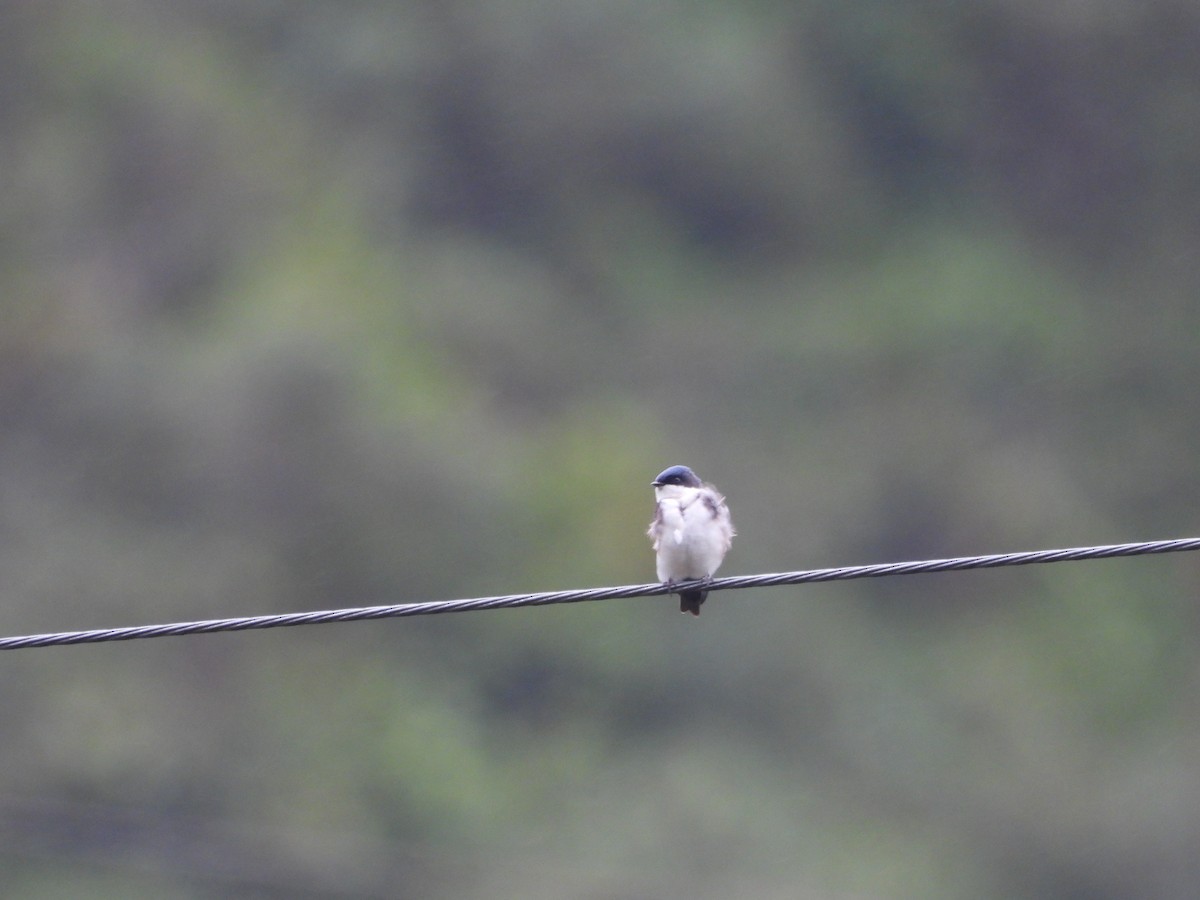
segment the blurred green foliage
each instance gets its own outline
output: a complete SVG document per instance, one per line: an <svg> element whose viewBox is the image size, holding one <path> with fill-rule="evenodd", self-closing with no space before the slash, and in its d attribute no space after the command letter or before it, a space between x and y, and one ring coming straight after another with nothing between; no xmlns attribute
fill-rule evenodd
<svg viewBox="0 0 1200 900"><path fill-rule="evenodd" d="M17 0L0 12L0 572L7 634L617 584L651 579L649 479L667 464L690 463L727 493L740 534L724 570L738 573L1195 534L1200 197L1200 12L1187 3L870 2L361 4ZM1192 898L1200 887L1196 561L1152 558L720 595L691 623L657 599L4 654L0 893L7 897L565 897Z"/></svg>

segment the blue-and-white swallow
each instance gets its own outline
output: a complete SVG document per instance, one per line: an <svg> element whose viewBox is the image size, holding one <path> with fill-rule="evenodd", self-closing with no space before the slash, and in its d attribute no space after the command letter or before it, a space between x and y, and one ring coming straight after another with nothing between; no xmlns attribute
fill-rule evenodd
<svg viewBox="0 0 1200 900"><path fill-rule="evenodd" d="M710 580L719 567L730 546L735 533L724 497L711 485L703 483L689 467L676 465L664 470L652 483L655 489L656 511L648 531L656 553L657 578L669 585L677 581L701 579ZM708 593L703 590L680 591L680 610L698 617L700 607Z"/></svg>

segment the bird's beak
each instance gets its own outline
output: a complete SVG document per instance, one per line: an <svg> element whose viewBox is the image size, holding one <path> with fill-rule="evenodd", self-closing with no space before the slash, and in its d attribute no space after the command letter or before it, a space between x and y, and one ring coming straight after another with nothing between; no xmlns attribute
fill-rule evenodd
<svg viewBox="0 0 1200 900"><path fill-rule="evenodd" d="M659 481L653 481L655 482L651 482L651 485L656 487L661 486L662 486L663 483Z"/></svg>

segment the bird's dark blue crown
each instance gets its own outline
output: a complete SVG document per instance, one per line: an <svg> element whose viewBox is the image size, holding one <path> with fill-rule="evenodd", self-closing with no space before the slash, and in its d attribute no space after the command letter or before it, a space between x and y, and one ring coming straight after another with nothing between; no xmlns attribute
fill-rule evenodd
<svg viewBox="0 0 1200 900"><path fill-rule="evenodd" d="M688 466L676 465L668 468L658 475L652 483L654 486L673 485L691 487L701 487L701 481Z"/></svg>

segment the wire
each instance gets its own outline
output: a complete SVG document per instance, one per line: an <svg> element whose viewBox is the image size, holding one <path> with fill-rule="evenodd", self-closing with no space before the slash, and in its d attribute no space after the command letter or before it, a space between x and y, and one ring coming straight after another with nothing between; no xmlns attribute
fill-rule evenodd
<svg viewBox="0 0 1200 900"><path fill-rule="evenodd" d="M81 644L319 624L459 612L662 595L693 587L714 591L976 569L1190 551L1200 549L1200 537L1171 540L879 564L806 570L793 572L725 577L706 582L680 582L673 585L649 584L488 597L209 620L156 625L64 632L0 638L0 650Z"/></svg>

